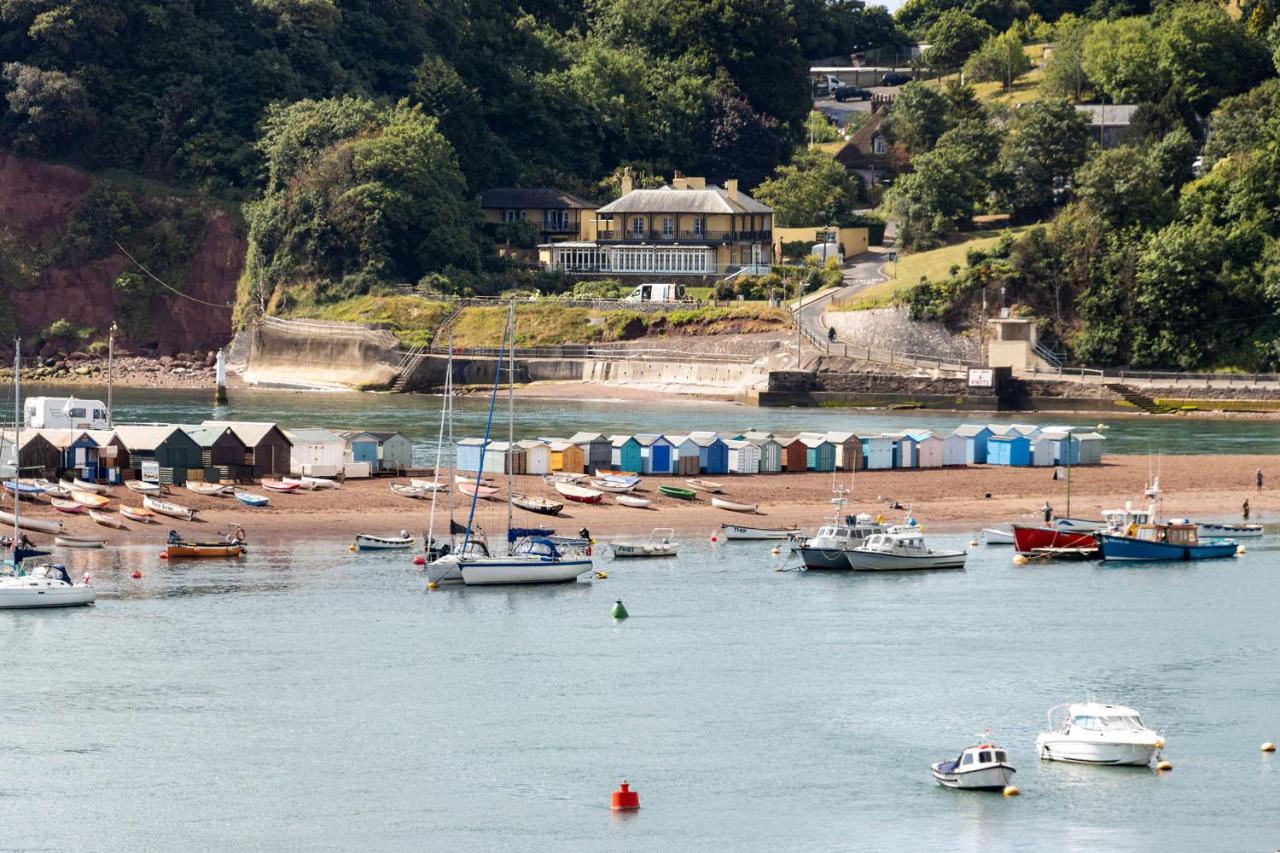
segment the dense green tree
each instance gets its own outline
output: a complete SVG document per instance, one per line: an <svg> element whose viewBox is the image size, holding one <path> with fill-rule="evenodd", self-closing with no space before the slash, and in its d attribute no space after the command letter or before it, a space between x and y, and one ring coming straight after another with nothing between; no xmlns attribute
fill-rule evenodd
<svg viewBox="0 0 1280 853"><path fill-rule="evenodd" d="M1111 227L1122 228L1132 225L1150 226L1159 224L1167 218L1170 199L1149 156L1133 147L1124 146L1116 148L1098 151L1076 172L1073 184L1074 193Z"/></svg>
<svg viewBox="0 0 1280 853"><path fill-rule="evenodd" d="M935 69L957 69L963 66L968 57L993 35L994 31L990 25L968 13L958 9L950 9L943 13L929 29L927 35L929 47L922 58L924 63Z"/></svg>
<svg viewBox="0 0 1280 853"><path fill-rule="evenodd" d="M771 117L755 112L745 97L728 91L720 91L713 97L711 115L703 145L703 153L695 166L710 180L720 183L729 178L739 178L743 189L750 189L766 178L783 156L784 146L777 121Z"/></svg>
<svg viewBox="0 0 1280 853"><path fill-rule="evenodd" d="M834 56L886 46L902 45L906 40L888 10L882 5L869 6L861 0L791 0L791 7L796 26L796 35L803 57L810 58Z"/></svg>
<svg viewBox="0 0 1280 853"><path fill-rule="evenodd" d="M1000 153L1001 186L1004 204L1015 218L1023 221L1044 216L1068 198L1070 177L1086 158L1090 141L1084 117L1066 100L1031 102L1013 113Z"/></svg>
<svg viewBox="0 0 1280 853"><path fill-rule="evenodd" d="M1212 132L1206 141L1204 151L1205 160L1211 163L1229 155L1280 143L1280 79L1272 78L1246 93L1224 100L1209 118Z"/></svg>
<svg viewBox="0 0 1280 853"><path fill-rule="evenodd" d="M76 79L60 71L45 70L15 62L4 65L1 76L9 88L5 96L10 114L21 121L14 130L13 144L21 153L56 155L72 149L85 131L91 128L93 120L84 88Z"/></svg>
<svg viewBox="0 0 1280 853"><path fill-rule="evenodd" d="M1075 103L1081 103L1087 79L1084 69L1084 42L1088 27L1087 21L1069 14L1063 16L1056 24L1052 50L1045 64L1041 86L1046 93L1058 97L1071 97Z"/></svg>
<svg viewBox="0 0 1280 853"><path fill-rule="evenodd" d="M1091 25L1084 37L1082 67L1087 78L1116 103L1131 103L1156 100L1169 85L1168 74L1161 62L1159 41L1151 24L1147 19L1134 17L1111 21L1100 21Z"/></svg>
<svg viewBox="0 0 1280 853"><path fill-rule="evenodd" d="M1266 52L1261 41L1247 36L1243 25L1230 17L1221 5L1207 2L1184 2L1174 7L1171 14L1158 28L1158 45L1161 67L1172 83L1182 91L1193 106L1203 110L1210 108L1224 97L1244 91L1266 76Z"/></svg>
<svg viewBox="0 0 1280 853"><path fill-rule="evenodd" d="M957 228L967 226L978 208L991 192L990 172L999 150L998 130L985 122L967 121L942 134L934 148L913 158L910 173L898 179L887 196L887 205L898 225L898 240L907 249L927 248L938 243Z"/></svg>
<svg viewBox="0 0 1280 853"><path fill-rule="evenodd" d="M895 101L889 116L889 128L892 138L914 154L928 150L948 127L948 102L942 94L922 81L913 81L903 86Z"/></svg>
<svg viewBox="0 0 1280 853"><path fill-rule="evenodd" d="M970 55L964 66L966 78L978 81L998 81L1006 92L1010 90L1015 79L1031 70L1031 61L1023 49L1020 39L1013 32L1006 32L1000 35L989 38L977 51Z"/></svg>
<svg viewBox="0 0 1280 853"><path fill-rule="evenodd" d="M828 155L817 151L800 153L789 164L779 167L773 176L762 182L755 188L754 197L774 208L775 224L781 227L804 227L817 225L842 224L857 206L861 195L858 180L845 168Z"/></svg>

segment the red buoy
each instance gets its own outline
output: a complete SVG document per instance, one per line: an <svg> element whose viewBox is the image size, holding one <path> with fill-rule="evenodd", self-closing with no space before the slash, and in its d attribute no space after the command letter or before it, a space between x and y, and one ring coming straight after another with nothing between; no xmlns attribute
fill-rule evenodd
<svg viewBox="0 0 1280 853"><path fill-rule="evenodd" d="M142 576L140 571L136 570L131 574L131 578L136 579L140 579Z"/></svg>
<svg viewBox="0 0 1280 853"><path fill-rule="evenodd" d="M639 797L637 792L630 790L628 780L623 780L620 784L619 789L613 792L611 798L611 809L617 811L623 811L636 810L640 808Z"/></svg>
<svg viewBox="0 0 1280 853"><path fill-rule="evenodd" d="M162 552L159 556L160 559L167 559L167 556L168 558L167 552Z"/></svg>
<svg viewBox="0 0 1280 853"><path fill-rule="evenodd" d="M421 555L413 557L413 564L416 566L422 566L426 564L425 558Z"/></svg>

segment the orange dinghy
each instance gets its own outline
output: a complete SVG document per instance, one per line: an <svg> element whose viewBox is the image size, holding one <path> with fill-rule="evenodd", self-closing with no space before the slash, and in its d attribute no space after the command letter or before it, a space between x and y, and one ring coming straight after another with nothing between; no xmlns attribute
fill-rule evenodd
<svg viewBox="0 0 1280 853"><path fill-rule="evenodd" d="M241 544L181 542L166 545L166 554L169 559L182 558L229 558L238 557L244 552Z"/></svg>

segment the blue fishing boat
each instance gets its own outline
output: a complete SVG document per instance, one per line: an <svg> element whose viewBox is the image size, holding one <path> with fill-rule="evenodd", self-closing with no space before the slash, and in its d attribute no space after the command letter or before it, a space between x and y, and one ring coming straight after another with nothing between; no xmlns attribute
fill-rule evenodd
<svg viewBox="0 0 1280 853"><path fill-rule="evenodd" d="M1231 557L1237 553L1237 543L1231 539L1199 539L1198 525L1180 520L1172 523L1132 525L1123 534L1105 533L1096 534L1103 559L1107 561L1183 561Z"/></svg>
<svg viewBox="0 0 1280 853"><path fill-rule="evenodd" d="M269 498L249 492L237 491L235 494L236 499L245 504L251 507L266 507L269 503Z"/></svg>

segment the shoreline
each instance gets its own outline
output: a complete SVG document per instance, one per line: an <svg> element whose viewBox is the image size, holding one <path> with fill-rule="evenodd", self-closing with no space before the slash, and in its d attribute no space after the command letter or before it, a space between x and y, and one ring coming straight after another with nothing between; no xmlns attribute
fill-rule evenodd
<svg viewBox="0 0 1280 853"><path fill-rule="evenodd" d="M301 540L348 541L358 532L388 535L403 529L420 538L427 526L431 500L407 499L391 492L389 485L405 478L347 481L340 489L289 494L264 493L255 485L245 489L270 496L271 506L254 510L231 498L210 498L176 487L164 499L199 510L199 521L187 522L159 517L154 525L130 523L125 531L99 526L86 516L60 514L45 501L23 501L24 516L62 521L65 534L105 538L109 545L152 544L162 548L167 530L175 529L185 538L207 538L243 527L251 544L279 545ZM680 477L644 477L637 494L654 501L649 509L621 508L609 494L599 506L567 502L561 516L552 517L515 511L515 526L555 528L562 536L588 527L593 537L646 537L654 527L672 527L680 538L707 537L723 523L760 527L799 527L810 532L832 516L832 484L848 486L848 472L718 476L727 499L759 504L759 515L713 509L705 495L690 503L659 495L658 485L684 483ZM949 469L916 469L857 472L846 512L880 514L891 520L904 517L908 507L928 531L977 532L984 527L1037 521L1046 499L1059 515L1066 515L1065 482L1052 480L1053 468L970 467ZM1280 476L1276 456L1234 455L1230 456L1166 456L1161 458L1162 515L1209 521L1239 520L1242 500L1250 499L1252 521L1280 523L1280 489L1256 493L1252 478L1258 466L1269 476ZM1096 517L1102 508L1146 505L1142 493L1148 474L1147 458L1111 457L1105 465L1072 468L1072 516ZM476 522L494 541L501 538L506 526L506 501L479 501ZM557 494L536 475L516 476L516 492L555 498ZM141 497L120 486L110 488L111 506L141 504ZM436 530L447 527L447 498L441 495L436 506ZM52 544L51 534L28 533L36 544ZM466 512L467 500L456 494L460 518ZM505 476L494 479L505 495ZM890 509L895 501L905 509Z"/></svg>

